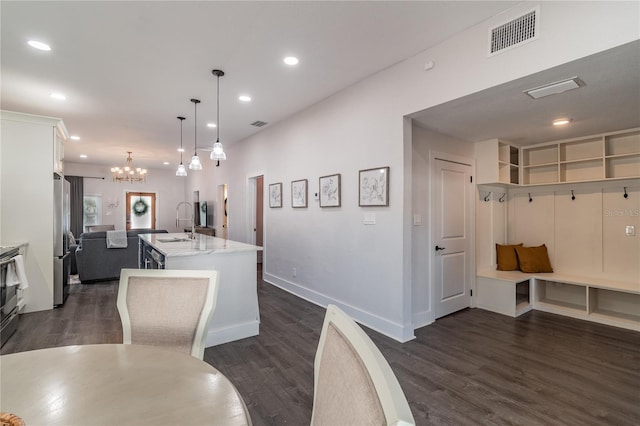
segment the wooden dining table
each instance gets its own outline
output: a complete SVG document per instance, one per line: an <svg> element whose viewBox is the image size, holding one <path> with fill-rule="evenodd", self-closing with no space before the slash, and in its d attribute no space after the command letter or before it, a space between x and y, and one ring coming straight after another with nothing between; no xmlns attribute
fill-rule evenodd
<svg viewBox="0 0 640 426"><path fill-rule="evenodd" d="M251 425L251 420L244 401L232 383L215 368L201 360L175 351L145 345L102 344L94 345L70 346L37 350L0 356L0 411L16 414L28 425L185 425Z"/></svg>

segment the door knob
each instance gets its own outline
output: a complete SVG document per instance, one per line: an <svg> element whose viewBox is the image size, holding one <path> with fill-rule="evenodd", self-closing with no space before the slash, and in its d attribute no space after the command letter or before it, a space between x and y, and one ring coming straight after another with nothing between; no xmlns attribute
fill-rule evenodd
<svg viewBox="0 0 640 426"><path fill-rule="evenodd" d="M436 244L435 249L436 251L445 250L445 247L440 247L437 245Z"/></svg>

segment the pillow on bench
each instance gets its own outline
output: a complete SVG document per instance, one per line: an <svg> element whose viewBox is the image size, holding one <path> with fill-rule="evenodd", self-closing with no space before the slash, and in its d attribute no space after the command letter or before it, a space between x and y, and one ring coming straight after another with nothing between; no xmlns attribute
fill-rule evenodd
<svg viewBox="0 0 640 426"><path fill-rule="evenodd" d="M521 272L530 273L540 273L553 272L548 255L548 252L545 244L537 247L528 247L516 246L515 249Z"/></svg>
<svg viewBox="0 0 640 426"><path fill-rule="evenodd" d="M496 244L497 270L508 271L519 270L518 258L516 254L515 248L523 246L523 244L521 243L516 245L504 245Z"/></svg>

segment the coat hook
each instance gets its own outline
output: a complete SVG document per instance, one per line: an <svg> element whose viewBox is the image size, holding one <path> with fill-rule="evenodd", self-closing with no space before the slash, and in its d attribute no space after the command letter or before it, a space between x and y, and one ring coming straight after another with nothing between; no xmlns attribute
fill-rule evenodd
<svg viewBox="0 0 640 426"><path fill-rule="evenodd" d="M531 195L531 193L528 193L529 199L530 204L532 201L533 201Z"/></svg>
<svg viewBox="0 0 640 426"><path fill-rule="evenodd" d="M624 189L624 194L623 196L626 200L628 197L627 189L625 186Z"/></svg>
<svg viewBox="0 0 640 426"><path fill-rule="evenodd" d="M488 192L486 196L484 197L484 201L487 202L491 201L490 200L491 192Z"/></svg>
<svg viewBox="0 0 640 426"><path fill-rule="evenodd" d="M499 202L502 203L506 200L505 199L506 193L502 193L502 194L499 199Z"/></svg>
<svg viewBox="0 0 640 426"><path fill-rule="evenodd" d="M571 190L572 197L571 195L571 198L573 202L576 198L574 194L574 190Z"/></svg>

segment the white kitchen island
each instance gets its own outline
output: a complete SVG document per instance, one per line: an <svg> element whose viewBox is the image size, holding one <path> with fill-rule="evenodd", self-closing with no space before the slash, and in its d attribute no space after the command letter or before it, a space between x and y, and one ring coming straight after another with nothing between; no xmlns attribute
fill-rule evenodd
<svg viewBox="0 0 640 426"><path fill-rule="evenodd" d="M195 233L195 239L189 239L187 234L181 233L139 234L139 265L141 269L215 270L219 272L219 288L216 306L210 322L206 343L207 347L258 335L260 321L257 294L257 276L256 272L257 254L261 247Z"/></svg>

